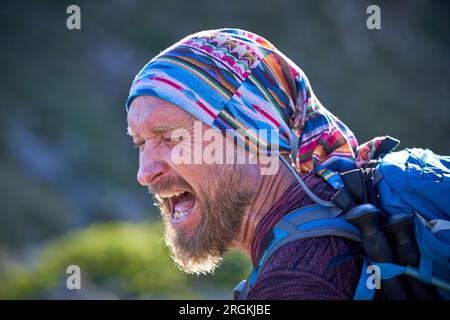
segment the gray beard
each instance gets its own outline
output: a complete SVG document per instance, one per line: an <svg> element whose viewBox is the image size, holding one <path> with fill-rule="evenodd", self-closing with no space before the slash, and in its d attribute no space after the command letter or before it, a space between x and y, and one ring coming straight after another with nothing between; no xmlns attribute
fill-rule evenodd
<svg viewBox="0 0 450 320"><path fill-rule="evenodd" d="M241 173L233 172L223 184L215 179L208 185L208 192L201 187L200 195L213 194L209 197L207 196L199 197L194 194L200 210L201 220L194 235L187 236L184 232L174 229L170 221L170 209L163 203L158 204L161 212L165 227L164 235L166 244L174 261L180 269L187 273L202 274L211 273L219 266L226 251L230 246L233 240L237 238L242 224L244 214L256 195L255 187L243 186ZM221 178L228 175L220 175Z"/></svg>

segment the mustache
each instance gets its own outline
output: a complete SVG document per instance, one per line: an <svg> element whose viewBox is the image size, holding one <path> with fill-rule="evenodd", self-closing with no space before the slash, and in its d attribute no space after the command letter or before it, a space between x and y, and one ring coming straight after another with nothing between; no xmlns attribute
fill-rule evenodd
<svg viewBox="0 0 450 320"><path fill-rule="evenodd" d="M168 177L161 180L156 184L147 187L150 194L155 195L159 193L162 193L169 192L175 189L182 189L194 194L195 194L194 190L192 188L183 178L179 177Z"/></svg>

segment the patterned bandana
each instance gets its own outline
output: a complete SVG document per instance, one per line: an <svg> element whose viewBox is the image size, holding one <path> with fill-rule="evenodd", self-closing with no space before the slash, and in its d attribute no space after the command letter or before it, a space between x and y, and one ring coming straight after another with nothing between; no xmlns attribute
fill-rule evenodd
<svg viewBox="0 0 450 320"><path fill-rule="evenodd" d="M162 52L150 61L137 75L132 84L126 104L127 111L135 96L149 95L161 98L178 106L210 126L223 132L229 128L241 133L241 142L250 150L256 150L258 144L270 149L274 147L278 148L281 154L288 154L296 151L296 168L302 174L312 171L323 178L336 189L342 186L340 178L337 172L362 167L369 161L384 138L378 137L358 147L357 140L349 128L325 108L321 104L314 94L306 76L300 68L265 39L253 33L237 29L220 29L199 32L185 38ZM278 129L279 136L273 140L270 135L263 138L254 133L261 129Z"/></svg>

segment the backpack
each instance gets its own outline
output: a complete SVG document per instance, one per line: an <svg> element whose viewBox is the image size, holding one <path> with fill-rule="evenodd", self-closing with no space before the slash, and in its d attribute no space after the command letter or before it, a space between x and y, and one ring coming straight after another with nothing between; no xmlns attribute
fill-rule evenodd
<svg viewBox="0 0 450 320"><path fill-rule="evenodd" d="M297 179L317 204L300 208L284 216L274 227L269 235L268 244L247 279L243 281L235 288L234 297L239 300L247 298L248 292L256 282L259 273L272 255L277 249L289 242L304 238L327 236L343 237L360 243L362 248L363 265L359 281L353 299L358 300L371 300L375 294L376 286L371 285L370 281L377 280L372 275L378 275L384 296L388 299L450 299L450 157L437 155L431 151L417 148L403 150L396 152L391 151L399 142L391 138L391 146L366 168L340 173L344 187L338 191L331 201L325 201L312 194L297 174ZM336 265L357 256L353 253L336 258L332 263Z"/></svg>

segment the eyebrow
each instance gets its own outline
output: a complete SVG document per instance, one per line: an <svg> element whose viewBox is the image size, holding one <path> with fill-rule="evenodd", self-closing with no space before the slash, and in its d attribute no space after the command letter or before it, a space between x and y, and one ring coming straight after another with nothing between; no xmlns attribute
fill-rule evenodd
<svg viewBox="0 0 450 320"><path fill-rule="evenodd" d="M158 134L177 129L177 127L175 126L161 126L159 127L151 128L149 131L154 134ZM139 137L139 134L135 133L128 125L127 130L127 135L131 136L132 137Z"/></svg>
<svg viewBox="0 0 450 320"><path fill-rule="evenodd" d="M178 128L179 127L173 126L163 126L159 127L151 128L149 131L156 134L165 132L174 130Z"/></svg>

